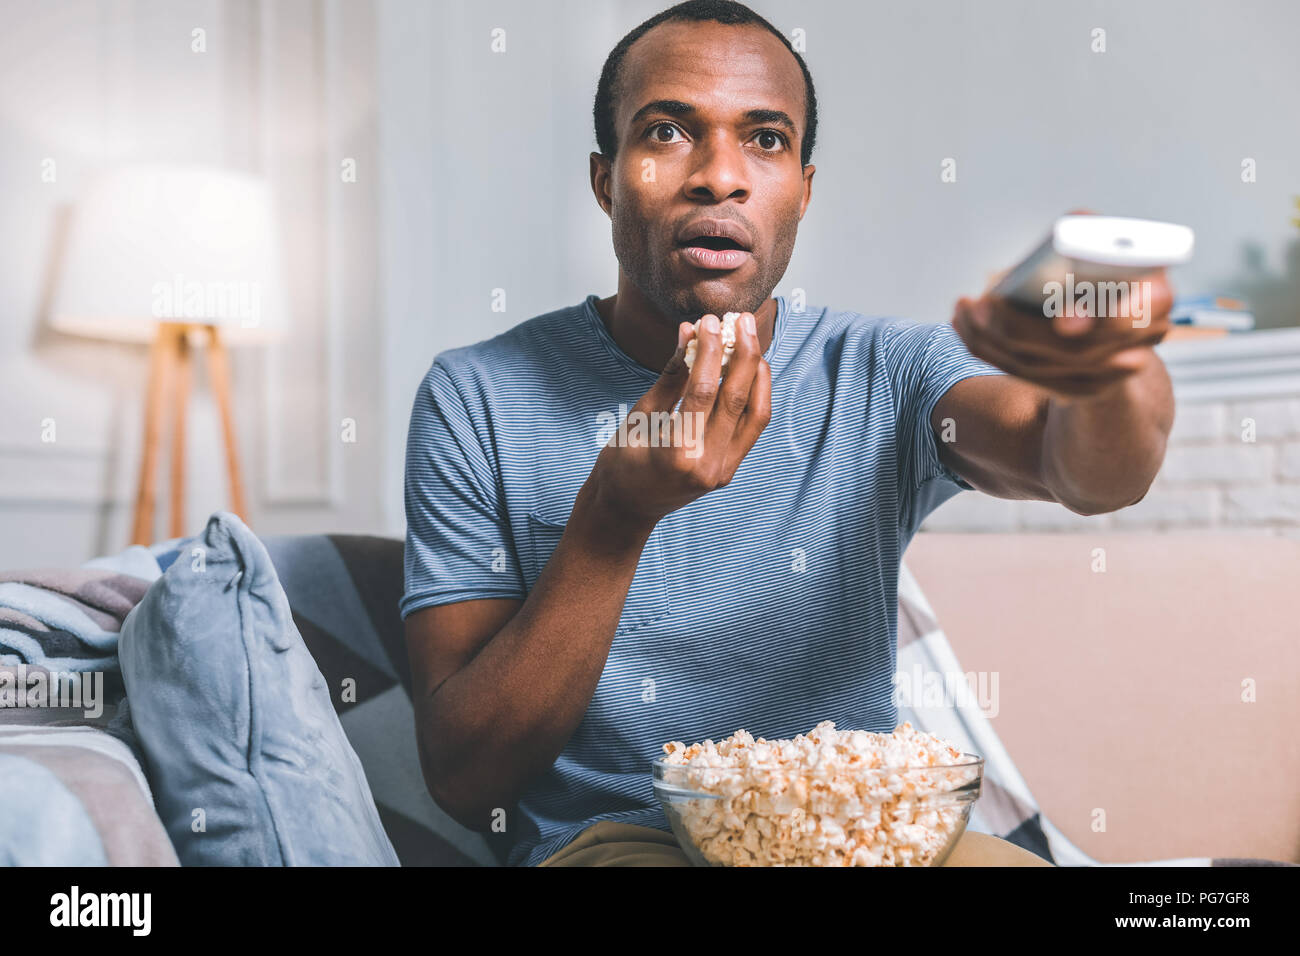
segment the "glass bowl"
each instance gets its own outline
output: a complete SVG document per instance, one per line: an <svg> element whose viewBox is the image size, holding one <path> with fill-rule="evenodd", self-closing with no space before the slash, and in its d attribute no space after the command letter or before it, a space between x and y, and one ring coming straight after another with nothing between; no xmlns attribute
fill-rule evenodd
<svg viewBox="0 0 1300 956"><path fill-rule="evenodd" d="M974 754L963 754L958 764L911 768L862 768L830 774L824 771L781 768L699 768L665 763L665 756L652 761L653 791L684 853L696 866L799 866L803 865L940 866L965 830L975 801L980 795L984 760Z"/></svg>

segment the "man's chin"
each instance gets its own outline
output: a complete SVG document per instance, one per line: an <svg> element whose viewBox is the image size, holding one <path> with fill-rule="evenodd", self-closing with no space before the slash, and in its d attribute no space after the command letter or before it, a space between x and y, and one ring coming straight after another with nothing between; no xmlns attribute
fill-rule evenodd
<svg viewBox="0 0 1300 956"><path fill-rule="evenodd" d="M729 312L757 311L767 297L763 294L755 292L751 283L735 283L724 278L701 279L676 289L670 298L673 303L673 311L687 321L695 321L707 314L722 315Z"/></svg>

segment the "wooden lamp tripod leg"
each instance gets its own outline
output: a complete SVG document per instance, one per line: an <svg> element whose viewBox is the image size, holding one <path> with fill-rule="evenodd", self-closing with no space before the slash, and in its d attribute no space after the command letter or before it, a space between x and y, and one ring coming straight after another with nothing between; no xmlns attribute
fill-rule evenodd
<svg viewBox="0 0 1300 956"><path fill-rule="evenodd" d="M171 323L159 323L151 352L149 382L146 402L142 460L133 521L132 544L144 545L152 543L156 488L156 473L164 407L164 397L169 389L175 357L175 326Z"/></svg>
<svg viewBox="0 0 1300 956"><path fill-rule="evenodd" d="M132 529L132 543L146 546L152 543L157 486L156 481L164 413L170 409L172 416L170 515L170 533L173 538L185 536L185 498L186 414L192 375L192 352L188 338L189 332L200 327L179 323L161 322L152 349L146 406L144 444ZM227 468L230 483L233 512L247 523L247 515L238 459L227 354L214 326L203 326L208 332L208 356L211 379L221 416Z"/></svg>
<svg viewBox="0 0 1300 956"><path fill-rule="evenodd" d="M185 533L185 496L186 428L187 408L191 385L191 350L189 336L192 326L181 325L176 328L174 359L176 368L171 398L172 416L170 501L171 517L170 537L182 537Z"/></svg>
<svg viewBox="0 0 1300 956"><path fill-rule="evenodd" d="M209 326L208 360L213 389L217 400L221 416L233 513L247 523L247 515L238 459L238 449L232 407L229 365L224 345L215 326Z"/></svg>

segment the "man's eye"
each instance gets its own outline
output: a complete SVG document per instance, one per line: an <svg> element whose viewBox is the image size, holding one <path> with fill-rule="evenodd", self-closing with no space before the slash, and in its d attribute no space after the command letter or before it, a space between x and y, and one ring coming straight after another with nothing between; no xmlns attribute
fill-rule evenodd
<svg viewBox="0 0 1300 956"><path fill-rule="evenodd" d="M770 141L770 145L760 142L761 147L766 151L773 152L777 151L777 148L784 148L786 141L784 137L779 133L773 130L762 130L757 134L756 138L761 140L765 138Z"/></svg>
<svg viewBox="0 0 1300 956"><path fill-rule="evenodd" d="M648 133L655 142L666 143L670 143L674 141L670 138L666 139L660 135L660 130L667 130L671 133L679 132L673 124L665 122L660 122L651 127Z"/></svg>

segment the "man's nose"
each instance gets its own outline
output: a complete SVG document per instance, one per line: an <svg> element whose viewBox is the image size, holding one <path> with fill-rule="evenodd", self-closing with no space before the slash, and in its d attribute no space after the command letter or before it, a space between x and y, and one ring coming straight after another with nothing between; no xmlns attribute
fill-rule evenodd
<svg viewBox="0 0 1300 956"><path fill-rule="evenodd" d="M697 198L710 198L716 202L731 198L745 198L751 189L742 145L735 142L734 135L720 134L702 142L695 152L693 159L695 166L686 184L688 193Z"/></svg>

